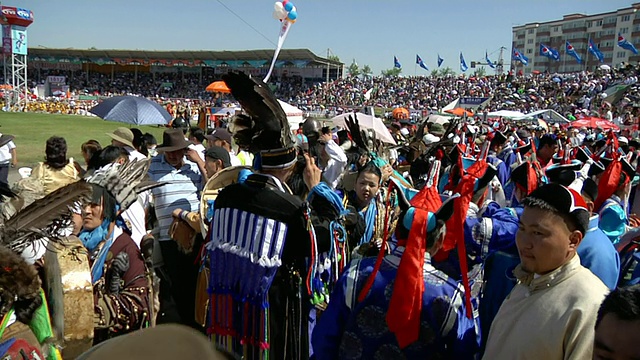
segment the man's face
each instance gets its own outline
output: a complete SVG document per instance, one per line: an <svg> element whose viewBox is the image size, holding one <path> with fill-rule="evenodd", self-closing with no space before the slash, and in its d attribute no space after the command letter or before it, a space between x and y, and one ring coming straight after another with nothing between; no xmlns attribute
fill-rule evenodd
<svg viewBox="0 0 640 360"><path fill-rule="evenodd" d="M205 169L208 177L211 177L219 171L223 169L222 162L221 160L217 159L212 159L208 157L207 156L205 163Z"/></svg>
<svg viewBox="0 0 640 360"><path fill-rule="evenodd" d="M593 360L636 360L640 359L640 348L638 344L640 340L640 321L627 321L619 319L615 314L608 313L602 318L595 330L595 337L593 355Z"/></svg>
<svg viewBox="0 0 640 360"><path fill-rule="evenodd" d="M556 144L551 145L549 144L545 144L540 150L540 154L545 158L551 158L556 153L558 149L558 145Z"/></svg>
<svg viewBox="0 0 640 360"><path fill-rule="evenodd" d="M187 149L182 149L174 151L166 152L165 153L165 159L171 166L178 167L182 165L184 156L185 156L186 150Z"/></svg>
<svg viewBox="0 0 640 360"><path fill-rule="evenodd" d="M516 242L523 269L528 272L542 275L550 272L558 268L570 259L574 253L582 238L582 234L577 231L571 232L564 221L560 216L548 211L530 207L525 207L519 222L519 228L516 234Z"/></svg>

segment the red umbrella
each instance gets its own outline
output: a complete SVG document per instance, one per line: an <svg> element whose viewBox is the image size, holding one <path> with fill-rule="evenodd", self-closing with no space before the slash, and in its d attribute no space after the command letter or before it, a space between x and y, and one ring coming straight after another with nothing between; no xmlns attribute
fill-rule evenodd
<svg viewBox="0 0 640 360"><path fill-rule="evenodd" d="M206 91L211 92L229 93L231 92L224 81L216 81L206 86Z"/></svg>
<svg viewBox="0 0 640 360"><path fill-rule="evenodd" d="M458 108L451 109L449 110L445 110L446 113L448 113L452 114L456 116L462 117L466 115L468 117L475 115L473 114L474 113L463 108L458 107Z"/></svg>
<svg viewBox="0 0 640 360"><path fill-rule="evenodd" d="M583 118L573 121L569 125L572 127L581 127L596 128L600 127L604 130L612 129L619 132L619 127L610 121L604 119L592 117L583 117Z"/></svg>

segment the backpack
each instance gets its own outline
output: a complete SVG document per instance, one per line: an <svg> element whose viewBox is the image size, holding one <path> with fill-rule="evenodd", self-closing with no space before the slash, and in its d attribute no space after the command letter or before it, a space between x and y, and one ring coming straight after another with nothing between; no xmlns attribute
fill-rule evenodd
<svg viewBox="0 0 640 360"><path fill-rule="evenodd" d="M618 282L618 287L630 286L640 282L640 267L637 266L640 262L640 238L637 237L633 239L619 251L620 261L620 274Z"/></svg>

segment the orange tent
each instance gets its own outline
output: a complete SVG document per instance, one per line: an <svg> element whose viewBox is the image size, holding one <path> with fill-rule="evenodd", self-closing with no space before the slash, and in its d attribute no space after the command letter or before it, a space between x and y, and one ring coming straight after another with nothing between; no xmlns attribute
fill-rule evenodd
<svg viewBox="0 0 640 360"><path fill-rule="evenodd" d="M405 108L397 108L392 111L392 115L394 119L409 119L410 115L410 112Z"/></svg>
<svg viewBox="0 0 640 360"><path fill-rule="evenodd" d="M468 117L475 115L473 114L474 113L463 108L458 107L458 108L451 109L449 110L445 110L446 113L448 113L452 114L456 116L462 117L466 115Z"/></svg>
<svg viewBox="0 0 640 360"><path fill-rule="evenodd" d="M206 86L206 91L213 92L225 93L229 93L231 92L224 81L216 81Z"/></svg>

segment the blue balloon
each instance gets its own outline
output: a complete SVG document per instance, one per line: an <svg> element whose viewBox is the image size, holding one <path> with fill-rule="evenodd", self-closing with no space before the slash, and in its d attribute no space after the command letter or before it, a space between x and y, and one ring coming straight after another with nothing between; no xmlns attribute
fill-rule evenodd
<svg viewBox="0 0 640 360"><path fill-rule="evenodd" d="M291 20L296 20L297 16L297 12L294 10L293 10L289 12L288 17Z"/></svg>
<svg viewBox="0 0 640 360"><path fill-rule="evenodd" d="M293 9L294 5L290 2L288 2L284 5L284 9L289 12Z"/></svg>

